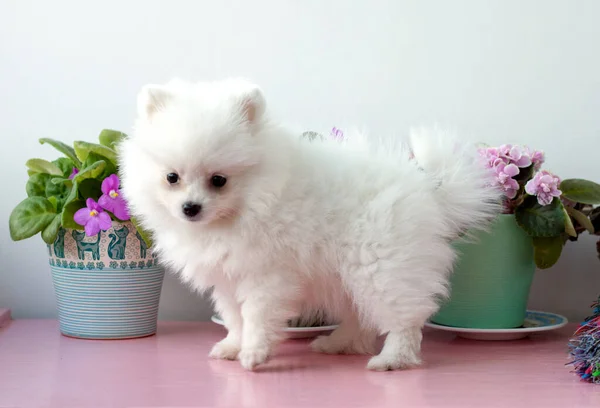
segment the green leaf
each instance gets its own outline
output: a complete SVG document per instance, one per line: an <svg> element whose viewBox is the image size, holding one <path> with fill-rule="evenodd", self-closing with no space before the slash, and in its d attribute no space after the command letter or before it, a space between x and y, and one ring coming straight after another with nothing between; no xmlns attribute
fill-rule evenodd
<svg viewBox="0 0 600 408"><path fill-rule="evenodd" d="M98 154L105 157L116 166L117 164L117 155L116 151L106 146L101 145L82 141L76 141L74 144L75 151L79 159L84 163L91 152Z"/></svg>
<svg viewBox="0 0 600 408"><path fill-rule="evenodd" d="M572 201L584 204L600 204L600 184L590 181L582 179L567 179L562 181L559 188L562 192L562 196Z"/></svg>
<svg viewBox="0 0 600 408"><path fill-rule="evenodd" d="M560 257L564 244L564 240L562 234L554 237L538 237L533 239L534 249L534 257L536 265L541 269L547 269L554 265Z"/></svg>
<svg viewBox="0 0 600 408"><path fill-rule="evenodd" d="M42 238L47 244L51 244L55 241L59 231L61 227L61 214L56 214L53 219L51 223L42 231Z"/></svg>
<svg viewBox="0 0 600 408"><path fill-rule="evenodd" d="M561 202L561 206L565 216L565 231L569 236L573 237L577 237L578 235L572 222L571 218L565 208L563 204Z"/></svg>
<svg viewBox="0 0 600 408"><path fill-rule="evenodd" d="M28 197L17 205L10 214L9 223L10 236L13 241L19 241L30 237L45 229L52 221L56 214L55 210L51 202L44 197Z"/></svg>
<svg viewBox="0 0 600 408"><path fill-rule="evenodd" d="M53 205L54 209L58 212L58 202L57 198L53 196L54 197L49 197L48 200Z"/></svg>
<svg viewBox="0 0 600 408"><path fill-rule="evenodd" d="M70 229L83 230L84 226L76 223L73 218L75 213L80 209L86 207L85 201L79 200L74 200L65 205L62 212L61 219L62 226L66 229Z"/></svg>
<svg viewBox="0 0 600 408"><path fill-rule="evenodd" d="M577 221L577 223L586 229L589 233L594 234L594 227L590 219L586 215L579 211L569 206L565 206L565 209L568 214Z"/></svg>
<svg viewBox="0 0 600 408"><path fill-rule="evenodd" d="M73 179L73 184L69 193L69 194L65 200L64 205L65 206L66 206L78 198L78 183L74 180Z"/></svg>
<svg viewBox="0 0 600 408"><path fill-rule="evenodd" d="M90 152L85 162L84 163L84 167L89 166L96 162L101 161L105 162L105 167L101 174L96 177L101 180L113 174L117 174L117 170L116 165L112 163L109 159L101 155L94 152Z"/></svg>
<svg viewBox="0 0 600 408"><path fill-rule="evenodd" d="M60 213L64 204L71 191L69 187L63 183L55 184L52 179L47 181L45 188L45 196L49 198L52 197L56 197L57 201L57 208Z"/></svg>
<svg viewBox="0 0 600 408"><path fill-rule="evenodd" d="M67 178L53 177L51 180L51 182L58 185L59 184L63 184L70 188L73 184L72 180Z"/></svg>
<svg viewBox="0 0 600 408"><path fill-rule="evenodd" d="M41 173L34 173L28 180L26 184L26 192L28 197L38 196L41 197L45 197L46 184L51 177L49 174Z"/></svg>
<svg viewBox="0 0 600 408"><path fill-rule="evenodd" d="M90 178L96 178L101 175L105 168L107 164L103 161L98 161L82 169L73 179L73 183L79 183L84 180Z"/></svg>
<svg viewBox="0 0 600 408"><path fill-rule="evenodd" d="M549 205L543 206L537 202L537 198L533 196L529 196L525 200L515 211L515 216L518 223L531 237L554 237L562 234L565 230L565 214L562 208L562 204L559 199L555 197Z"/></svg>
<svg viewBox="0 0 600 408"><path fill-rule="evenodd" d="M57 176L61 176L62 172L60 168L54 164L46 160L37 158L32 158L34 159L29 159L26 163L26 165L29 169L38 173L44 173Z"/></svg>
<svg viewBox="0 0 600 408"><path fill-rule="evenodd" d="M101 145L106 146L116 151L116 147L121 140L127 137L125 133L118 131L109 129L105 129L100 132L99 139Z"/></svg>
<svg viewBox="0 0 600 408"><path fill-rule="evenodd" d="M68 178L71 174L74 167L74 163L70 159L66 158L60 158L53 161L51 162L61 169L63 177L68 179Z"/></svg>
<svg viewBox="0 0 600 408"><path fill-rule="evenodd" d="M86 179L82 181L79 185L79 192L84 201L88 198L93 198L96 202L102 194L101 187L101 181L97 179Z"/></svg>
<svg viewBox="0 0 600 408"><path fill-rule="evenodd" d="M35 174L39 174L39 173L30 169L27 169L27 172L28 176L31 176Z"/></svg>
<svg viewBox="0 0 600 408"><path fill-rule="evenodd" d="M148 248L151 248L153 244L150 233L146 231L141 227L139 222L133 217L131 217L130 220L131 222L135 227L146 244Z"/></svg>
<svg viewBox="0 0 600 408"><path fill-rule="evenodd" d="M45 144L45 143L49 144L57 150L62 153L70 159L71 159L75 166L79 168L81 167L81 163L76 154L74 149L66 144L62 142L53 139L47 138L43 138L38 140L41 144Z"/></svg>

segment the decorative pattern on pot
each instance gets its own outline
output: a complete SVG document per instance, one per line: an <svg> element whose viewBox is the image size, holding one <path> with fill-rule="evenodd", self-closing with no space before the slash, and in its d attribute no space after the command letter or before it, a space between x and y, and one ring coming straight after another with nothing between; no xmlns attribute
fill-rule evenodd
<svg viewBox="0 0 600 408"><path fill-rule="evenodd" d="M114 222L112 227L106 231L100 231L95 236L89 237L82 231L67 229L61 229L54 243L48 246L49 259L57 301L60 329L64 335L81 338L114 339L141 337L156 333L158 309L164 275L164 271L131 222L120 223Z"/></svg>

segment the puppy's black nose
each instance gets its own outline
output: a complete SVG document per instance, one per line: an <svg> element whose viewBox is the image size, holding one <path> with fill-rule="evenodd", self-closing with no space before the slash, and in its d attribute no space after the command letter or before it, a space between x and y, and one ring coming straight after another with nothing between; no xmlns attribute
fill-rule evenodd
<svg viewBox="0 0 600 408"><path fill-rule="evenodd" d="M200 213L202 206L199 204L191 202L187 202L183 204L182 209L183 213L188 217L193 217Z"/></svg>

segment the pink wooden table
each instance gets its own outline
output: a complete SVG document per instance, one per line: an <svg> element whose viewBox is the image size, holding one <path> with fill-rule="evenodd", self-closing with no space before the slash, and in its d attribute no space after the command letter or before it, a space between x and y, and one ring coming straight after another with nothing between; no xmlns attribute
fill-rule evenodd
<svg viewBox="0 0 600 408"><path fill-rule="evenodd" d="M567 338L574 328L573 324L558 332L512 342L481 342L454 338L451 334L426 331L424 347L425 367L403 372L376 373L365 370L366 356L324 356L310 352L304 340L287 341L272 361L258 372L248 374L235 362L209 360L206 356L212 344L223 336L224 330L212 323L160 323L158 335L144 339L120 341L78 340L59 336L56 321L17 320L0 329L0 407L282 407L476 407L480 408L495 407L600 407L600 387L583 383L565 367Z"/></svg>

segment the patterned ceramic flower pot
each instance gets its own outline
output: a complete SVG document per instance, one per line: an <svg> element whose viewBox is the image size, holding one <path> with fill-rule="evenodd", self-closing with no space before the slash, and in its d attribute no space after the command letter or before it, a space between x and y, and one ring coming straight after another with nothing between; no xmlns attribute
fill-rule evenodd
<svg viewBox="0 0 600 408"><path fill-rule="evenodd" d="M89 237L82 231L62 229L53 245L48 246L50 264L57 301L59 322L61 333L71 337L95 339L122 339L148 336L156 333L158 308L164 275L164 271L130 222L121 223L113 222L112 227L106 231L101 231L95 236Z"/></svg>
<svg viewBox="0 0 600 408"><path fill-rule="evenodd" d="M529 294L535 270L534 251L532 240L517 224L514 215L501 215L488 233L480 233L476 243L457 242L455 246L459 254L451 279L451 295L449 300L443 304L439 312L431 320L435 323L454 327L488 329L519 328L524 322Z"/></svg>

